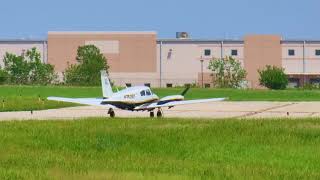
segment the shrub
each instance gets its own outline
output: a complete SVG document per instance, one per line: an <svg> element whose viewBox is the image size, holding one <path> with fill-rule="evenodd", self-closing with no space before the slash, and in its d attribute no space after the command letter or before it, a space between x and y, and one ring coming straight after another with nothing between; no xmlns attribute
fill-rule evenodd
<svg viewBox="0 0 320 180"><path fill-rule="evenodd" d="M52 83L57 77L54 71L54 66L49 64L45 64L41 62L41 57L40 53L35 49L37 48L33 48L27 51L26 55L22 55L18 56L10 53L6 53L4 57L4 70L7 76L10 83L17 84L37 84L46 85Z"/></svg>
<svg viewBox="0 0 320 180"><path fill-rule="evenodd" d="M29 75L31 68L30 69L30 64L25 60L23 56L18 56L14 54L8 53L6 53L4 57L4 70L7 72L8 76L8 80L10 83L17 84L28 84L29 80Z"/></svg>
<svg viewBox="0 0 320 180"><path fill-rule="evenodd" d="M232 57L231 56L223 59L212 59L209 63L208 69L212 70L213 76L213 84L218 87L225 88L238 88L245 78L247 73L246 72L239 61L237 61Z"/></svg>
<svg viewBox="0 0 320 180"><path fill-rule="evenodd" d="M8 75L6 71L0 67L0 84L5 84L8 78Z"/></svg>
<svg viewBox="0 0 320 180"><path fill-rule="evenodd" d="M276 90L280 89L284 89L287 87L288 83L288 78L284 71L284 69L276 66L273 66L267 65L266 68L262 69L263 70L258 70L260 77L259 79L260 85L264 86L270 89L276 89Z"/></svg>

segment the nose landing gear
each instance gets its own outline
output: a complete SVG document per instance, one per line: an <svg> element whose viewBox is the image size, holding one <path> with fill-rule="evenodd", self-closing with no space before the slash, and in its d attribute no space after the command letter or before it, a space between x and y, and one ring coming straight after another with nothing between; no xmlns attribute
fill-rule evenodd
<svg viewBox="0 0 320 180"><path fill-rule="evenodd" d="M162 110L159 108L157 112L157 117L159 118L163 116Z"/></svg>

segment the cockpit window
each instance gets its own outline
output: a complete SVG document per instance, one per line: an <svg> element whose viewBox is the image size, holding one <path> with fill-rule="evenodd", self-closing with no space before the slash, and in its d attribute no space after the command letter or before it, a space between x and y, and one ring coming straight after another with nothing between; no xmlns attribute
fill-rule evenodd
<svg viewBox="0 0 320 180"><path fill-rule="evenodd" d="M140 92L141 96L145 96L146 94L146 92L144 90Z"/></svg>
<svg viewBox="0 0 320 180"><path fill-rule="evenodd" d="M151 94L150 90L146 90L146 93L149 97Z"/></svg>

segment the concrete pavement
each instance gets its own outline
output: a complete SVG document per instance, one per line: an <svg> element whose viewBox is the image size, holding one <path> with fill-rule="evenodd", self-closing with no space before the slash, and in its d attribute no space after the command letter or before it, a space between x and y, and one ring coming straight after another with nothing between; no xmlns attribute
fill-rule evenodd
<svg viewBox="0 0 320 180"><path fill-rule="evenodd" d="M320 102L215 102L211 103L178 106L171 109L163 109L164 113L164 117L198 118L263 118L286 117L292 118L297 117L320 117ZM73 107L69 108L35 111L31 115L31 111L15 112L0 112L0 120L22 120L35 119L39 120L60 119L70 119L92 117L109 117L105 108L93 106L82 106L78 107ZM149 117L149 112L135 112L119 110L115 110L116 117Z"/></svg>

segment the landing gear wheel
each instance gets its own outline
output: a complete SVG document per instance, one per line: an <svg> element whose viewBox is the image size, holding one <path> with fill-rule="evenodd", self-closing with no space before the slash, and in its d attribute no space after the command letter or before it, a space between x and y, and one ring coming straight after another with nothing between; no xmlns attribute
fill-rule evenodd
<svg viewBox="0 0 320 180"><path fill-rule="evenodd" d="M150 117L153 118L154 116L154 112L152 111L150 111Z"/></svg>
<svg viewBox="0 0 320 180"><path fill-rule="evenodd" d="M108 111L108 113L112 119L113 118L115 117L115 113L113 109L111 107Z"/></svg>
<svg viewBox="0 0 320 180"><path fill-rule="evenodd" d="M114 118L115 116L115 112L113 111L112 110L109 114L111 118Z"/></svg>
<svg viewBox="0 0 320 180"><path fill-rule="evenodd" d="M158 118L162 117L162 113L161 110L158 110L157 112L157 116Z"/></svg>

